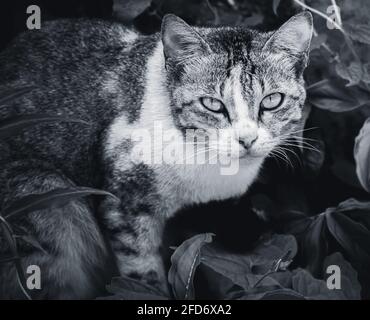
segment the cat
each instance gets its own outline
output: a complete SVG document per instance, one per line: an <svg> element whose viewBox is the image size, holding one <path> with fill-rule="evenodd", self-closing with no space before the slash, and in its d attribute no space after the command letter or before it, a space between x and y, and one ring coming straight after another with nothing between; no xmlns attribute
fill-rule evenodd
<svg viewBox="0 0 370 320"><path fill-rule="evenodd" d="M0 55L0 90L31 85L35 88L23 97L0 109L1 119L24 114L40 113L82 120L89 124L66 122L40 124L16 136L1 141L1 165L0 182L1 202L3 207L26 195L75 186L89 186L109 191L119 199L108 197L94 202L90 199L73 200L63 207L38 211L10 219L9 223L19 232L26 231L37 239L46 252L20 244L23 268L33 264L41 268L42 288L32 293L35 299L85 299L95 297L104 286L115 268L123 275L134 278L157 287L168 295L166 271L160 254L164 223L180 210L190 205L237 197L244 195L256 178L267 156L302 125L302 114L306 96L303 73L307 65L313 27L312 16L307 12L301 12L291 18L274 32L262 32L241 27L192 27L175 15L169 14L163 18L161 33L147 36L114 22L94 20L58 20L45 23L41 30L22 33ZM141 141L133 138L137 132L147 133L147 140L141 150L162 154L170 144L155 134L155 126L160 126L164 133L171 132L176 142L172 144L176 160L186 160L182 149L187 146L198 147L192 156L213 151L219 158L226 158L238 166L234 174L223 174L219 163L145 162L137 151ZM23 298L12 263L2 263L0 267L0 298ZM215 130L221 133L213 140L203 140L199 138ZM189 143L186 139L189 130L195 130L197 139ZM113 255L113 268L110 262Z"/></svg>

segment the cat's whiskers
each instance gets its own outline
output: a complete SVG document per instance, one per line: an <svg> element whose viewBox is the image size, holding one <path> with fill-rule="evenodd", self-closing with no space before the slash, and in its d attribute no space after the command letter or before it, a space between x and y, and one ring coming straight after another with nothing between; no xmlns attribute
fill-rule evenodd
<svg viewBox="0 0 370 320"><path fill-rule="evenodd" d="M294 131L284 134L283 134L280 136L288 135L286 136L297 133L302 133L307 131L314 130L318 129L320 127L309 127L311 128L307 128Z"/></svg>
<svg viewBox="0 0 370 320"><path fill-rule="evenodd" d="M271 151L268 155L268 157L270 157L274 159L278 164L280 159L282 161L285 163L286 163L286 159L280 155L281 154L275 152L275 150Z"/></svg>
<svg viewBox="0 0 370 320"><path fill-rule="evenodd" d="M321 153L321 151L314 146L311 142L316 142L320 140L303 137L304 136L292 135L297 132L299 131L295 131L294 131L289 133L283 134L275 138L280 140L279 146L280 145L281 145L289 147L297 147L301 149L309 150ZM313 128L309 128L301 130L300 129L299 132L303 132L309 130L315 129L318 127L311 127Z"/></svg>
<svg viewBox="0 0 370 320"><path fill-rule="evenodd" d="M314 146L310 144L306 143L305 145L302 145L287 141L288 142L282 141L284 142L280 145L291 147L297 147L301 149L310 150L319 153L321 153L321 151Z"/></svg>
<svg viewBox="0 0 370 320"><path fill-rule="evenodd" d="M287 152L289 152L293 154L300 164L301 166L302 164L302 162L300 156L293 150L289 148L285 148L284 146L279 146L280 148L281 149Z"/></svg>
<svg viewBox="0 0 370 320"><path fill-rule="evenodd" d="M316 142L321 140L310 138L304 137L296 135L287 134L286 137L290 139L305 140L310 141L314 141ZM286 135L281 135L284 136Z"/></svg>
<svg viewBox="0 0 370 320"><path fill-rule="evenodd" d="M280 154L286 159L286 163L292 167L293 168L294 168L293 164L289 157L287 153L285 152L288 150L280 146L279 146L274 149L274 150Z"/></svg>
<svg viewBox="0 0 370 320"><path fill-rule="evenodd" d="M270 156L275 159L277 158L281 160L288 165L293 166L291 162L288 157L284 151L278 148L275 148L270 152L268 156Z"/></svg>
<svg viewBox="0 0 370 320"><path fill-rule="evenodd" d="M271 151L269 151L268 156L273 158L277 157L278 158L284 162L294 170L294 166L290 158L287 153L288 152L292 153L301 163L299 156L291 149L285 147L283 143L282 144L281 136L278 137L274 138L264 144L265 149L267 150L271 149Z"/></svg>

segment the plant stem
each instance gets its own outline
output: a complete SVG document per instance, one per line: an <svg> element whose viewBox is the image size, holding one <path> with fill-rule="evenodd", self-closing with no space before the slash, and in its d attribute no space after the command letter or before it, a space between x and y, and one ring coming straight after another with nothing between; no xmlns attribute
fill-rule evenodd
<svg viewBox="0 0 370 320"><path fill-rule="evenodd" d="M294 0L297 4L306 9L318 15L326 20L332 24L333 24L336 29L340 30L344 37L346 43L351 52L355 58L357 62L361 62L361 61L358 55L354 49L354 45L352 41L349 37L346 32L343 28L342 26L325 14L318 10L312 7L307 5L303 2L300 0Z"/></svg>
<svg viewBox="0 0 370 320"><path fill-rule="evenodd" d="M320 16L334 25L336 29L340 30L340 31L344 32L344 31L341 25L339 25L336 21L332 19L328 16L320 11L314 8L307 5L303 2L299 0L294 0L295 2L304 8Z"/></svg>
<svg viewBox="0 0 370 320"><path fill-rule="evenodd" d="M209 0L206 0L206 3L208 7L211 11L214 16L214 24L217 25L220 23L220 19L218 13L217 8L216 8L211 4Z"/></svg>
<svg viewBox="0 0 370 320"><path fill-rule="evenodd" d="M338 22L339 25L342 26L342 21L340 13L338 9L339 7L336 2L336 0L331 0L332 4L334 8L334 9Z"/></svg>

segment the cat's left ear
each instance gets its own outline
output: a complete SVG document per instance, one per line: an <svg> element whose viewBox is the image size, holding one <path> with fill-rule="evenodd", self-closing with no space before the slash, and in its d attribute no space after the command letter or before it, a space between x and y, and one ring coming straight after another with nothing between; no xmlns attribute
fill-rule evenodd
<svg viewBox="0 0 370 320"><path fill-rule="evenodd" d="M297 57L308 56L310 44L313 32L313 18L310 12L304 11L292 17L279 28L264 45L264 49L274 52L284 51Z"/></svg>
<svg viewBox="0 0 370 320"><path fill-rule="evenodd" d="M194 58L198 56L211 53L211 49L207 43L195 29L190 26L184 21L178 17L172 14L168 14L163 18L161 31L164 54L166 59L170 59L177 64L180 64L188 59Z"/></svg>

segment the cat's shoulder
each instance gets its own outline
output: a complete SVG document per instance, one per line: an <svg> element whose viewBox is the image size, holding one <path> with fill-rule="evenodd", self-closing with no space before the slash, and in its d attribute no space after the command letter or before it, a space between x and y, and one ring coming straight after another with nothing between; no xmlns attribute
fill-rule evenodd
<svg viewBox="0 0 370 320"><path fill-rule="evenodd" d="M14 39L10 46L28 46L32 43L34 47L53 47L60 50L73 46L77 46L81 47L85 46L91 49L103 46L123 46L128 43L131 43L141 38L141 34L134 29L126 26L118 22L106 20L80 18L78 19L57 19L44 22L39 30L27 30Z"/></svg>

